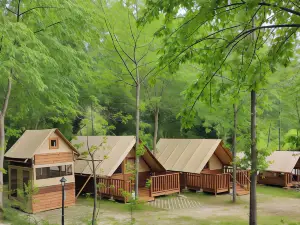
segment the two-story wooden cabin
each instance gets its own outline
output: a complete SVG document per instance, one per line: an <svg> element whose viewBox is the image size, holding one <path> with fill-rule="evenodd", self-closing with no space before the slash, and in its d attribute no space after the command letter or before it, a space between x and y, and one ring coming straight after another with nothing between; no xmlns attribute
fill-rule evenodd
<svg viewBox="0 0 300 225"><path fill-rule="evenodd" d="M231 172L226 169L232 165L232 155L230 151L224 147L221 139L160 139L157 145L157 152L156 156L159 162L169 171L176 171L181 172L180 180L181 186L190 189L198 190L200 189L206 192L210 192L215 194L225 192L230 192L232 177ZM237 176L237 194L239 195L248 194L249 182L249 175L248 171L238 171Z"/></svg>
<svg viewBox="0 0 300 225"><path fill-rule="evenodd" d="M269 164L268 168L265 169L265 171L260 171L258 178L258 184L264 184L285 187L289 187L293 186L300 185L300 151L276 151L266 158L266 159Z"/></svg>
<svg viewBox="0 0 300 225"><path fill-rule="evenodd" d="M62 189L60 179L64 176L67 181L65 185L65 206L75 205L75 189L74 166L74 162L77 155L79 155L75 148L71 144L62 134L58 129L49 129L45 130L27 130L11 148L5 153L5 158L9 163L8 169L9 181L9 198L18 202L23 203L22 210L33 213L62 207ZM27 191L25 186L28 186Z"/></svg>
<svg viewBox="0 0 300 225"><path fill-rule="evenodd" d="M124 193L128 193L131 195L134 190L134 182L135 182L133 169L135 168L135 136L80 136L72 140L72 144L79 147L78 150L80 153L87 152L89 148L98 147L94 155L96 168L97 183L100 185L99 192L102 196L111 197L115 199L126 201L127 199ZM179 173L166 173L166 170L152 154L147 147L144 147L144 154L140 157L139 164L139 199L149 201L154 200L155 196L165 195L180 192ZM75 167L76 189L79 195L82 191L88 193L93 193L92 164L90 156L86 158L75 162Z"/></svg>

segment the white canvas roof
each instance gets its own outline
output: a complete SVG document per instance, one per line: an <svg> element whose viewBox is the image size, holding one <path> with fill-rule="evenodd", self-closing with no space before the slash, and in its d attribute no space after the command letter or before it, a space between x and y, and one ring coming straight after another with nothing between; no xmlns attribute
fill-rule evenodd
<svg viewBox="0 0 300 225"><path fill-rule="evenodd" d="M224 165L230 165L232 159L230 151L222 147L222 139L160 139L157 145L158 152L156 156L158 160L167 170L174 171L178 171L194 173L200 173L206 164L212 156L214 152Z"/></svg>
<svg viewBox="0 0 300 225"><path fill-rule="evenodd" d="M48 140L49 136L54 132L64 140L70 147L70 148L78 154L76 150L71 144L62 134L59 130L55 128L55 129L33 130L26 130L24 133L10 149L5 153L5 157L9 158L28 159L33 157L35 153L44 142Z"/></svg>
<svg viewBox="0 0 300 225"><path fill-rule="evenodd" d="M100 146L96 152L94 157L96 166L98 165L96 173L101 176L111 176L118 167L133 148L136 142L135 136L79 136L72 140L72 144L77 145L77 144L81 145L78 149L79 153L86 152L88 150L87 146ZM84 174L92 174L92 162L85 160L77 160L75 163L75 173ZM151 168L157 171L161 171L164 170L163 166L154 158L151 152L147 148L147 150L143 156L143 158ZM90 156L84 158L90 160ZM101 162L98 160L104 160Z"/></svg>
<svg viewBox="0 0 300 225"><path fill-rule="evenodd" d="M298 161L300 156L300 151L276 151L266 158L266 159L269 164L268 169L267 167L266 171L283 172L288 173L292 172Z"/></svg>

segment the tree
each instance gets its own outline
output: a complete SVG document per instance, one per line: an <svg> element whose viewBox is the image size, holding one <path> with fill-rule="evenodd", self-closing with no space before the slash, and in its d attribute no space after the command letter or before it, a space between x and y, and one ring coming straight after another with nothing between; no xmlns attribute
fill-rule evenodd
<svg viewBox="0 0 300 225"><path fill-rule="evenodd" d="M141 95L141 86L150 75L156 66L157 57L156 54L157 42L153 36L158 27L157 23L152 24L151 26L143 27L138 27L136 22L139 18L140 12L143 6L142 2L136 1L133 4L130 0L125 2L117 2L106 4L103 3L101 8L104 15L105 32L106 32L103 38L103 47L104 53L101 57L107 66L118 79L131 87L135 88L135 113L136 117L135 121L136 125L135 129L136 143L136 160L135 164L136 168L135 191L136 198L138 195L139 156L143 153L143 146L140 146L140 113L141 105L140 101Z"/></svg>
<svg viewBox="0 0 300 225"><path fill-rule="evenodd" d="M195 116L194 108L197 101L205 95L205 90L216 76L221 73L228 59L232 58L235 52L241 56L239 60L241 65L240 73L236 73L236 82L238 82L238 89L243 83L248 85L251 92L251 157L252 163L249 224L257 224L256 213L256 176L257 172L256 125L256 91L265 83L266 71L261 68L264 63L274 71L278 62L282 64L287 65L293 53L293 46L295 45L296 31L300 26L297 22L299 19L300 13L294 10L296 2L285 2L269 1L268 3L259 1L234 1L229 4L226 2L205 1L200 3L192 1L171 1L167 2L147 0L148 9L140 23L156 17L162 12L165 16L166 25L160 30L160 34L165 37L165 50L166 54L160 60L166 62L163 67L168 67L175 71L178 68L179 64L189 60L205 65L206 78L203 84L198 83L192 88L199 93L190 96L194 101L191 105L189 110L183 115L191 117ZM180 19L180 25L174 28ZM251 38L248 38L256 32L258 33ZM272 37L272 42L268 39ZM260 74L260 78L255 72ZM289 21L288 25L285 21Z"/></svg>
<svg viewBox="0 0 300 225"><path fill-rule="evenodd" d="M6 117L10 114L15 114L9 110L14 104L18 104L21 109L27 108L37 110L47 104L53 104L54 107L52 112L71 110L77 97L77 92L74 88L76 82L81 82L84 72L89 67L86 63L88 60L84 53L85 48L84 41L89 40L85 37L96 33L90 30L82 32L84 27L90 23L93 18L87 16L93 9L92 2L80 1L65 1L62 3L56 0L46 1L26 1L18 0L10 1L2 0L0 3L1 8L0 29L0 60L1 64L0 69L0 76L1 84L6 83L6 86L0 94L1 99L0 128L0 168L2 169L3 165L5 146L5 125ZM0 185L3 186L3 172L1 169L0 174ZM14 99L22 99L21 103L13 103ZM3 203L1 193L0 200L0 208Z"/></svg>

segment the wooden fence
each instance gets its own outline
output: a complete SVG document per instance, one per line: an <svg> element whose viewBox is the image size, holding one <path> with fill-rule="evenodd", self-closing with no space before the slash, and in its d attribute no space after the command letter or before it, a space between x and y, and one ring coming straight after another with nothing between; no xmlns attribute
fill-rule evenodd
<svg viewBox="0 0 300 225"><path fill-rule="evenodd" d="M186 173L186 184L188 188L193 188L202 189L206 191L212 192L216 194L219 192L229 191L230 189L230 174L226 173L220 174L203 174L205 173L198 174L190 173Z"/></svg>
<svg viewBox="0 0 300 225"><path fill-rule="evenodd" d="M99 192L102 194L115 197L121 198L125 198L127 193L131 194L132 189L131 180L112 179L110 178L99 178L98 180L99 188Z"/></svg>
<svg viewBox="0 0 300 225"><path fill-rule="evenodd" d="M250 190L250 170L241 170L237 169L236 173L236 177L237 183L244 187L246 190ZM224 170L225 173L229 173L232 174L233 172L233 168L225 167ZM233 181L233 177L231 175L231 181Z"/></svg>
<svg viewBox="0 0 300 225"><path fill-rule="evenodd" d="M170 194L174 193L178 193L180 192L180 188L179 173L169 173L171 174L167 174L155 176L151 176L151 180L150 195L152 197L157 196Z"/></svg>

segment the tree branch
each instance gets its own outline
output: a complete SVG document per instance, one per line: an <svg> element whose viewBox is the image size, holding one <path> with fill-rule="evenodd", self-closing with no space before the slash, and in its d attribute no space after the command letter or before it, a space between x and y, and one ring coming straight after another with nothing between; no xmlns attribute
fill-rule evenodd
<svg viewBox="0 0 300 225"><path fill-rule="evenodd" d="M263 6L268 6L276 8L280 8L282 10L293 14L296 15L300 16L300 12L284 7L278 6L277 4L273 4L262 2L257 4Z"/></svg>
<svg viewBox="0 0 300 225"><path fill-rule="evenodd" d="M231 41L230 41L226 47L228 47L240 38L245 35L247 36L253 32L257 30L263 29L278 28L294 28L292 27L299 28L300 26L300 24L281 24L277 25L273 25L261 26L253 28L243 32L238 35Z"/></svg>
<svg viewBox="0 0 300 225"><path fill-rule="evenodd" d="M61 24L62 22L63 21L59 21L57 22L56 22L45 27L45 28L35 31L34 33L38 33L42 31L44 31L48 28L54 26L58 24Z"/></svg>
<svg viewBox="0 0 300 225"><path fill-rule="evenodd" d="M5 9L14 14L16 15L18 14L7 7Z"/></svg>
<svg viewBox="0 0 300 225"><path fill-rule="evenodd" d="M54 8L59 9L63 9L58 7L52 6L37 6L35 7L34 7L23 12L19 14L21 16L33 10L38 9L53 9Z"/></svg>

